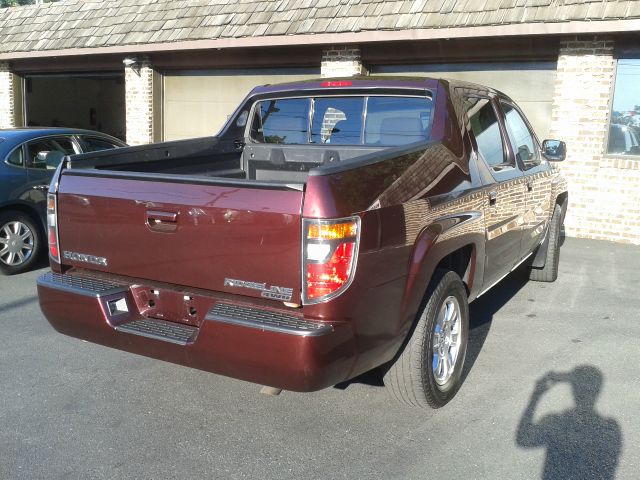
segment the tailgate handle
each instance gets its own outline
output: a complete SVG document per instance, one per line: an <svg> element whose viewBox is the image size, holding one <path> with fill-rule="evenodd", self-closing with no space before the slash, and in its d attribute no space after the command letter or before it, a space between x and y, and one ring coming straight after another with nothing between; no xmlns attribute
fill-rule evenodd
<svg viewBox="0 0 640 480"><path fill-rule="evenodd" d="M175 212L168 212L147 210L146 214L147 220L147 224L151 229L164 232L176 230L177 226L177 222L178 214Z"/></svg>

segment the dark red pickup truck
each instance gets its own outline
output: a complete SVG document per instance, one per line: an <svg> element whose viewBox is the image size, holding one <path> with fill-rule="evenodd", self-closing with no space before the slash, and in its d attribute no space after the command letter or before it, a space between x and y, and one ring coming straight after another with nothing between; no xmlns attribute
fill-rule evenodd
<svg viewBox="0 0 640 480"><path fill-rule="evenodd" d="M258 87L249 94L217 137L172 142L73 156L60 165L51 187L48 202L49 247L52 271L38 279L39 302L47 319L60 332L108 346L281 389L312 391L343 382L376 367L383 367L385 382L398 399L417 405L443 406L458 390L468 339L468 304L523 262L528 262L533 279L552 281L557 277L559 235L567 203L566 183L548 160L563 160L565 144L551 139L540 144L518 107L504 94L478 85L433 79L364 77Z"/></svg>

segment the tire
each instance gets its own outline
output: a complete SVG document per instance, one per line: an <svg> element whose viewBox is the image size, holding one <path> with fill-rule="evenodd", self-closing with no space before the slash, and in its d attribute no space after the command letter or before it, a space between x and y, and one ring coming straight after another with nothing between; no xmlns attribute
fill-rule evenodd
<svg viewBox="0 0 640 480"><path fill-rule="evenodd" d="M531 267L529 273L529 280L543 282L554 282L558 276L558 269L560 253L560 234L562 226L562 208L556 204L550 223L549 229L549 240L545 260L545 266L542 268Z"/></svg>
<svg viewBox="0 0 640 480"><path fill-rule="evenodd" d="M6 275L10 275L23 272L31 268L41 255L44 242L43 235L39 227L32 217L22 212L14 210L9 210L0 213L0 272Z"/></svg>
<svg viewBox="0 0 640 480"><path fill-rule="evenodd" d="M384 376L384 382L392 396L401 402L413 406L439 408L443 406L453 398L461 385L461 377L468 341L469 312L466 287L458 275L450 271L437 271L427 293L427 302L420 314L414 329L400 354L390 366ZM440 335L444 320L453 307L453 315L444 330L453 334ZM452 369L445 375L443 369L445 357L452 361ZM455 347L445 342L454 340L454 334L457 339Z"/></svg>

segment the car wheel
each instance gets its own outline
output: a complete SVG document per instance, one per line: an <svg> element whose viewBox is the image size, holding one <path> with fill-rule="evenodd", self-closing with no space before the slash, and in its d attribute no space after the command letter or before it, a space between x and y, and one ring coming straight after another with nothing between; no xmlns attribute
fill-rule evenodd
<svg viewBox="0 0 640 480"><path fill-rule="evenodd" d="M461 377L468 341L469 312L466 287L458 275L453 272L438 271L427 293L427 302L420 314L414 329L400 354L388 369L384 377L384 382L391 394L400 402L414 406L438 408L443 406L453 398L461 385Z"/></svg>
<svg viewBox="0 0 640 480"><path fill-rule="evenodd" d="M40 230L37 225L30 216L18 211L7 211L0 213L0 272L7 275L19 273L28 270L40 256L42 241Z"/></svg>
<svg viewBox="0 0 640 480"><path fill-rule="evenodd" d="M530 280L544 282L553 282L557 279L560 253L560 234L562 226L562 208L556 204L549 226L549 242L547 248L545 259L545 264L543 268L530 267L529 275Z"/></svg>

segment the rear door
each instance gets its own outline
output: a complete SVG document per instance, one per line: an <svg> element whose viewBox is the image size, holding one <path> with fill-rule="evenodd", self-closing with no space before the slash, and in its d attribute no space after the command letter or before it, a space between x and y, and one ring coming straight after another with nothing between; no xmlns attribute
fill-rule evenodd
<svg viewBox="0 0 640 480"><path fill-rule="evenodd" d="M509 272L519 259L522 235L522 227L525 210L525 197L523 176L512 155L505 140L504 126L500 123L497 106L493 100L487 96L470 94L465 97L465 103L477 154L482 165L490 174L487 182L485 212L486 248L484 285L486 289Z"/></svg>
<svg viewBox="0 0 640 480"><path fill-rule="evenodd" d="M303 192L292 187L263 185L227 184L205 179L195 181L185 178L157 180L150 174L130 174L108 171L71 169L63 172L58 193L59 242L64 264L181 286L300 303L301 212Z"/></svg>

